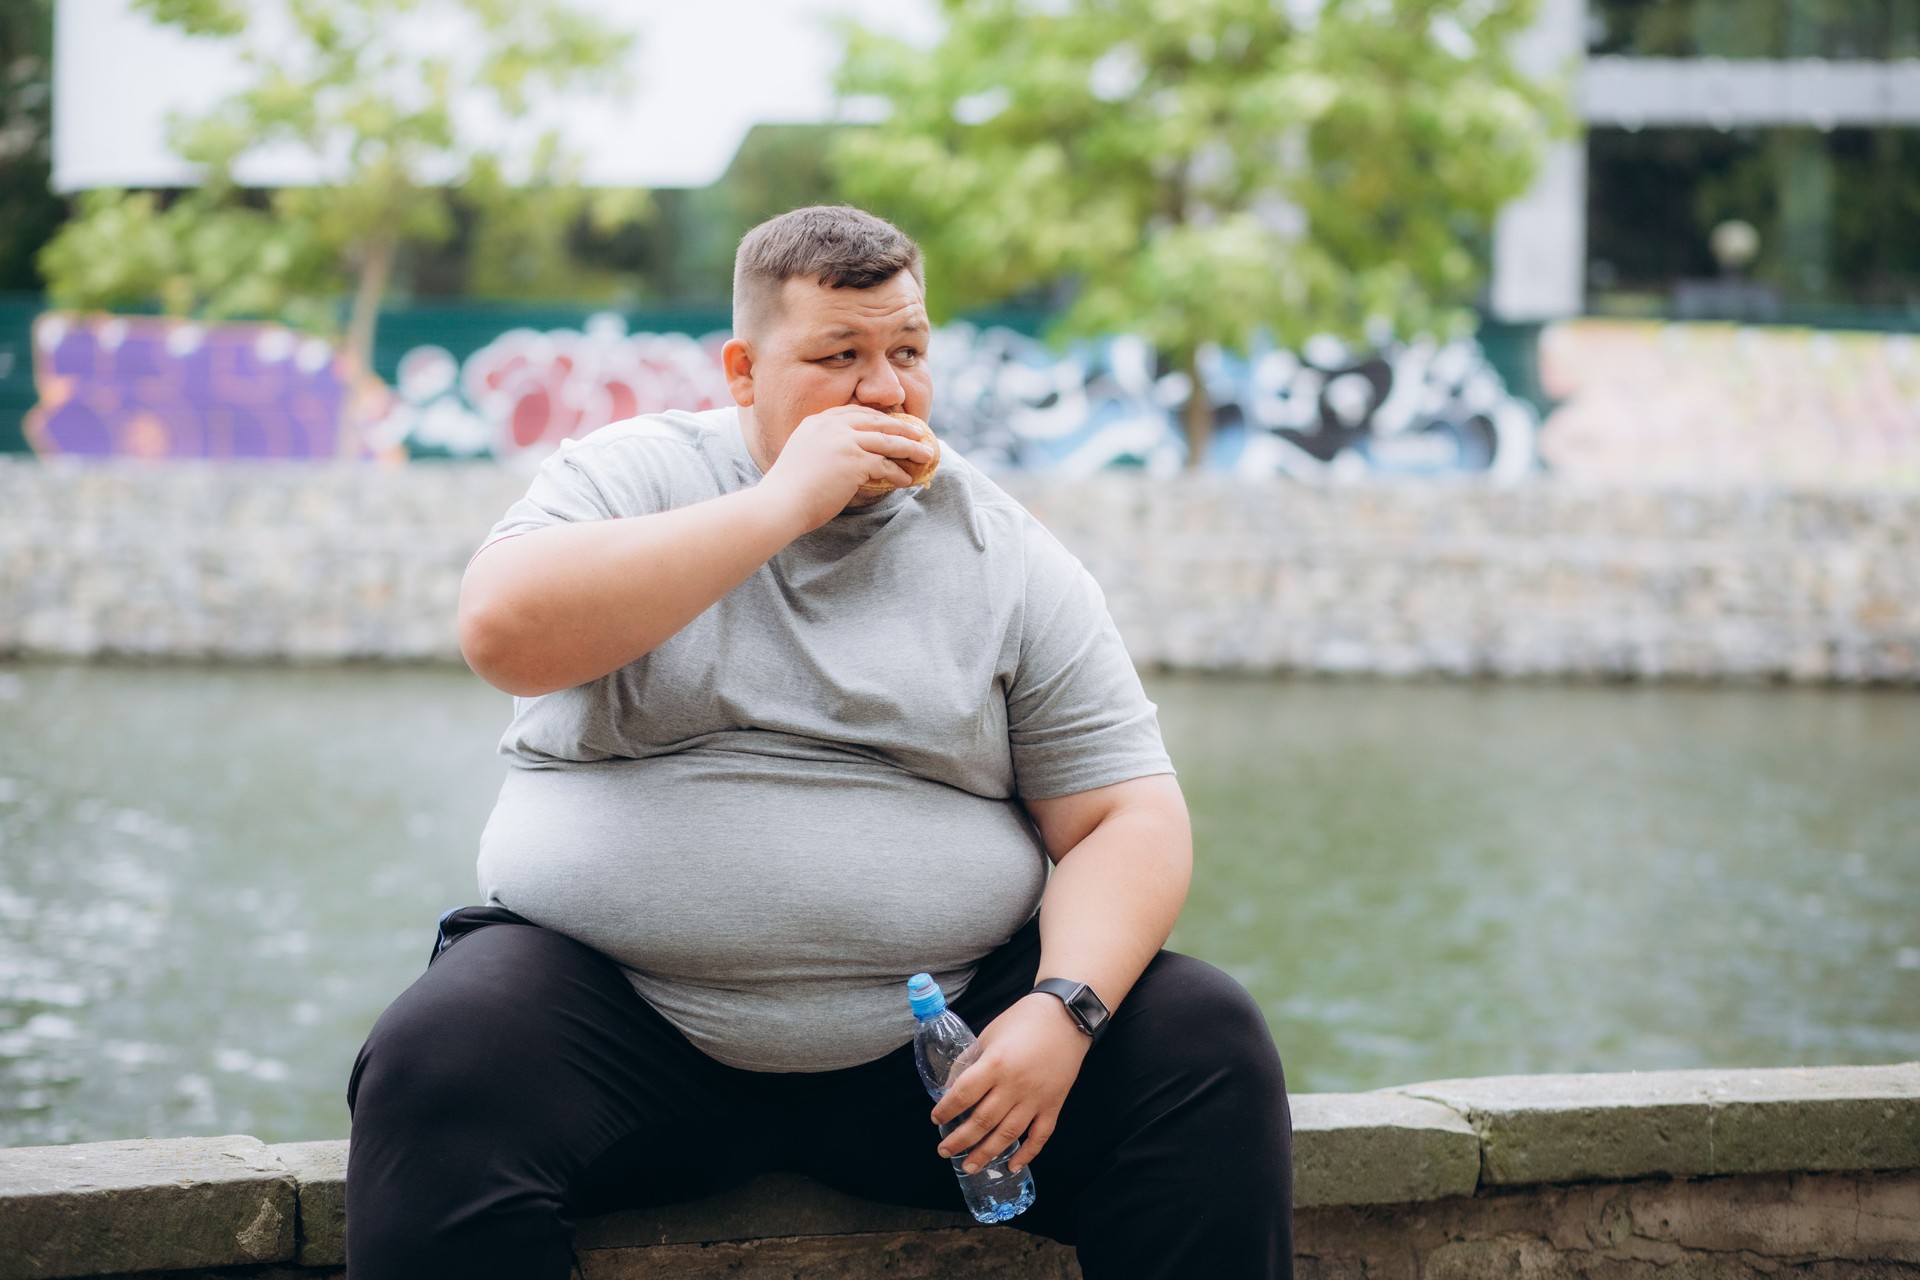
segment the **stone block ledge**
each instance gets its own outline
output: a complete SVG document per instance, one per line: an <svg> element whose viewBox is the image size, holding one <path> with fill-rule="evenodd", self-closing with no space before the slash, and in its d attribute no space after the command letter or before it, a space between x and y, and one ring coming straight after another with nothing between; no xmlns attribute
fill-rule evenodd
<svg viewBox="0 0 1920 1280"><path fill-rule="evenodd" d="M1109 472L1079 479L1013 472L999 478L1092 572L1137 665L1213 671L1342 675L1752 681L1920 685L1920 492L1587 488L1541 476L1510 490L1475 483L1315 485L1272 479ZM524 474L487 463L387 468L322 464L60 465L0 459L0 656L323 662L354 660L459 662L455 612L462 569L489 527L527 488Z"/></svg>
<svg viewBox="0 0 1920 1280"><path fill-rule="evenodd" d="M1784 1241L1777 1256L1750 1242L1708 1254L1748 1259L1685 1272L1728 1277L1778 1270L1826 1276L1920 1276L1920 1062L1888 1066L1507 1077L1433 1082L1355 1094L1305 1094L1294 1097L1296 1193L1304 1274L1442 1276L1467 1259L1474 1274L1595 1275L1594 1250L1626 1250L1604 1274L1639 1277L1673 1265L1685 1242L1637 1234L1634 1195L1657 1237L1697 1219L1730 1239L1751 1219L1753 1239ZM345 1262L345 1141L270 1144L235 1135L0 1150L0 1280L140 1275L333 1276ZM1020 1233L977 1227L960 1214L905 1209L852 1199L796 1176L771 1176L711 1200L597 1217L581 1223L576 1247L585 1280L720 1276L1077 1277L1071 1251ZM1544 1224L1537 1239L1513 1225L1571 1216L1588 1223L1572 1246ZM1400 1264L1353 1271L1372 1247ZM1694 1193L1676 1180L1717 1180ZM1430 1249L1408 1244L1423 1232L1435 1235Z"/></svg>

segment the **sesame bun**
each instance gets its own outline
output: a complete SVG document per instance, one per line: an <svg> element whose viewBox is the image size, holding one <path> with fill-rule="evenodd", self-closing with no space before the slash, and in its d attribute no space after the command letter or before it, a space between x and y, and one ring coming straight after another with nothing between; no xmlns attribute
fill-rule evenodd
<svg viewBox="0 0 1920 1280"><path fill-rule="evenodd" d="M910 475L907 485L900 485L890 481L862 484L856 492L867 495L877 495L891 492L898 488L922 486L930 481L938 468L940 453L940 445L935 435L925 421L911 414L897 413L891 415L911 426L922 441L933 447L935 455L924 463L916 463L909 459L891 459Z"/></svg>

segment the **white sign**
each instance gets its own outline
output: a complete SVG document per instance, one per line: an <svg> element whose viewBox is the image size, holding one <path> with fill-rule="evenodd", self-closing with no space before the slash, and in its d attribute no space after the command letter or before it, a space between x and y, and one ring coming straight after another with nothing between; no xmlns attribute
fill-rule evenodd
<svg viewBox="0 0 1920 1280"><path fill-rule="evenodd" d="M745 134L755 123L805 123L833 119L832 75L841 54L832 19L844 15L924 45L938 30L932 0L571 0L578 7L638 37L627 71L631 89L624 103L547 103L566 143L584 159L583 181L605 187L704 187L722 175ZM242 71L225 42L191 37L151 22L126 0L58 0L56 12L53 187L62 192L109 186L141 188L191 186L196 174L166 145L170 117L203 111L242 85ZM249 186L295 185L319 181L322 167L310 156L286 152L253 154L237 175Z"/></svg>

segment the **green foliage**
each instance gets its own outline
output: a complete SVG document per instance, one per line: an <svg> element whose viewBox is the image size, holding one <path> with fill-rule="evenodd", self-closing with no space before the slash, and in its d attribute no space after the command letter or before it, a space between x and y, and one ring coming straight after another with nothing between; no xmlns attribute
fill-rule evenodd
<svg viewBox="0 0 1920 1280"><path fill-rule="evenodd" d="M278 6L249 6L234 0L135 0L148 15L201 37L232 39L247 76L246 87L203 116L173 122L172 144L203 174L200 187L163 206L149 194L95 193L42 257L42 267L61 306L110 306L156 296L169 312L204 316L275 315L310 326L334 311L330 301L352 285L355 295L348 345L364 361L380 299L401 246L442 244L457 230L456 203L465 205L491 237L482 250L499 253L530 242L529 218L582 211L587 204L553 135L531 120L530 103L540 91L595 92L610 88L630 41L554 0L286 0ZM282 188L263 201L239 187L237 173L249 158L275 152L319 159L323 185Z"/></svg>
<svg viewBox="0 0 1920 1280"><path fill-rule="evenodd" d="M836 157L847 195L896 219L928 249L931 301L943 314L1063 280L1075 289L1063 333L1138 332L1183 365L1207 342L1242 348L1258 330L1292 342L1317 332L1418 331L1447 327L1481 283L1475 250L1500 206L1527 188L1552 135L1570 120L1556 92L1523 78L1507 55L1508 40L1532 21L1534 0L1325 0L1309 21L1271 0L942 0L947 30L937 47L923 51L870 31L850 30L840 91L885 104L885 123L847 133Z"/></svg>
<svg viewBox="0 0 1920 1280"><path fill-rule="evenodd" d="M82 195L77 214L41 253L41 266L50 282L53 305L69 308L111 310L137 307L157 301L167 313L211 319L276 315L300 326L324 331L332 326L336 308L327 292L299 288L304 282L325 282L334 264L298 221L279 218L267 209L225 204L194 192L163 206L154 193L101 190Z"/></svg>
<svg viewBox="0 0 1920 1280"><path fill-rule="evenodd" d="M748 131L722 179L708 188L686 192L670 229L671 243L664 246L674 259L669 282L678 296L726 306L731 296L733 260L739 241L750 229L769 218L808 204L831 203L839 198L826 156L836 131L831 125L761 124Z"/></svg>
<svg viewBox="0 0 1920 1280"><path fill-rule="evenodd" d="M40 284L33 257L52 234L65 212L64 203L49 191L52 45L52 0L13 0L0 6L0 290L36 290Z"/></svg>
<svg viewBox="0 0 1920 1280"><path fill-rule="evenodd" d="M517 190L489 165L478 172L461 193L471 226L463 247L468 265L464 292L475 298L521 301L552 300L604 305L620 302L632 287L619 275L582 261L574 243L576 236L605 236L651 220L654 203L646 192L608 189L590 191L568 184Z"/></svg>

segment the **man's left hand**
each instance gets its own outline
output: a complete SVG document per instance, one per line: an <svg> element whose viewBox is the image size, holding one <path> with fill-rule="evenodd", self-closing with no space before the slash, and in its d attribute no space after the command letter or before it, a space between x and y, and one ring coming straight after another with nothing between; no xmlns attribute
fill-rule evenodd
<svg viewBox="0 0 1920 1280"><path fill-rule="evenodd" d="M1040 993L1019 1000L990 1023L980 1035L981 1052L934 1108L932 1119L941 1125L971 1110L965 1121L942 1139L938 1150L948 1158L966 1152L965 1171L974 1173L1024 1135L1024 1144L1008 1163L1015 1172L1032 1162L1054 1132L1059 1113L1092 1043L1057 998Z"/></svg>

